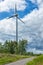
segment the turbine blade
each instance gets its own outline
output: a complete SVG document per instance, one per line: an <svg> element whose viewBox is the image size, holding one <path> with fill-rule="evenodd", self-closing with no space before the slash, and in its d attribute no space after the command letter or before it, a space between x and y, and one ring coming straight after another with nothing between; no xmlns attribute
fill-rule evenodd
<svg viewBox="0 0 43 65"><path fill-rule="evenodd" d="M15 15L11 16L6 19L9 19L15 17Z"/></svg>
<svg viewBox="0 0 43 65"><path fill-rule="evenodd" d="M25 24L19 17L17 17L21 22Z"/></svg>

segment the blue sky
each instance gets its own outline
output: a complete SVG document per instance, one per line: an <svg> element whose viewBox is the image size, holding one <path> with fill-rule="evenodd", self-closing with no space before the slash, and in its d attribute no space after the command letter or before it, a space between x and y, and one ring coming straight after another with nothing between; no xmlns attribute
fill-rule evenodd
<svg viewBox="0 0 43 65"><path fill-rule="evenodd" d="M43 38L43 0L18 0L20 1L16 0L0 0L0 43L1 41L10 40L14 40L16 36L16 23L15 18L8 19L6 18L14 14L15 12L15 2L17 5L17 13L18 13L20 18L25 22L25 25L18 20L18 23L19 27L18 25L19 32L18 30L19 38L19 39L23 39L21 38L26 39L28 40L30 45L29 45L30 47L28 48L32 48L30 50L33 49L32 50L34 53L36 51L38 53L42 53L42 49L40 49L43 45L43 40L42 42ZM40 42L39 43L39 41L40 41ZM30 44L30 43L31 43L32 44ZM37 44L36 45L36 43L37 43ZM41 43L42 43L42 44L41 45ZM37 48L37 51L36 50ZM40 51L39 52L39 50L40 50ZM29 50L28 50L28 51L29 51Z"/></svg>
<svg viewBox="0 0 43 65"><path fill-rule="evenodd" d="M27 5L25 9L23 10L25 11L18 11L19 17L21 18L28 14L29 13L31 13L34 9L38 7L37 5L33 3L29 0L25 0L27 3ZM3 11L4 12L0 12L0 20L1 20L14 14L14 10L12 9L11 8L9 12ZM2 1L3 1L4 0L2 0Z"/></svg>

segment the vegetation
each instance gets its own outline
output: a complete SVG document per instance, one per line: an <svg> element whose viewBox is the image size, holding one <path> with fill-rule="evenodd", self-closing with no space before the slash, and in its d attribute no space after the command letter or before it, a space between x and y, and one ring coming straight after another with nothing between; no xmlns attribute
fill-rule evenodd
<svg viewBox="0 0 43 65"><path fill-rule="evenodd" d="M41 55L39 56L32 61L29 62L25 65L43 65L43 55Z"/></svg>
<svg viewBox="0 0 43 65"><path fill-rule="evenodd" d="M18 51L19 49L19 54L23 55L22 54L24 55L26 52L27 44L27 40L20 40L19 42Z"/></svg>
<svg viewBox="0 0 43 65"><path fill-rule="evenodd" d="M9 54L4 54L6 53L1 54L0 52L0 65L3 65L9 63L14 62L21 59L26 58L30 57L29 56L21 55Z"/></svg>
<svg viewBox="0 0 43 65"><path fill-rule="evenodd" d="M17 60L29 57L30 56L24 55L27 53L26 50L27 44L27 40L21 40L17 43L16 41L8 41L6 40L4 44L0 43L0 65L2 65L10 62L17 61Z"/></svg>
<svg viewBox="0 0 43 65"><path fill-rule="evenodd" d="M26 53L27 41L28 40L20 40L18 44L16 41L7 41L7 39L3 45L2 44L1 42L0 45L0 53L6 53L17 54L21 54L22 55Z"/></svg>
<svg viewBox="0 0 43 65"><path fill-rule="evenodd" d="M16 41L7 41L7 39L4 44L0 43L0 65L3 65L7 63L12 62L19 60L19 59L27 58L31 56L36 56L32 52L26 52L26 49L27 49L27 40L21 40L17 43ZM40 56L38 55L39 57L36 59L33 60L33 61L31 61L30 63L27 63L27 65L38 65L40 63L40 65L43 65L43 56ZM29 56L29 55L31 55Z"/></svg>

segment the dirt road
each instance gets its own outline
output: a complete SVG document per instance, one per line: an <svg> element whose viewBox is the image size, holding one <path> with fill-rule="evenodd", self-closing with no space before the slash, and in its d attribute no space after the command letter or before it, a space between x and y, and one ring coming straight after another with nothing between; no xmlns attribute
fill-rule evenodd
<svg viewBox="0 0 43 65"><path fill-rule="evenodd" d="M26 65L26 63L34 59L36 57L30 57L32 58L28 58L21 60L11 63L7 64L4 65Z"/></svg>

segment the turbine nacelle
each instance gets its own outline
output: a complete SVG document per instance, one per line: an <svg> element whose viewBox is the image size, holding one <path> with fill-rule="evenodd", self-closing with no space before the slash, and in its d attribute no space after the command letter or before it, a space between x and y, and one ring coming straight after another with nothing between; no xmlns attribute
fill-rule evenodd
<svg viewBox="0 0 43 65"><path fill-rule="evenodd" d="M18 14L15 14L15 17L18 17Z"/></svg>

